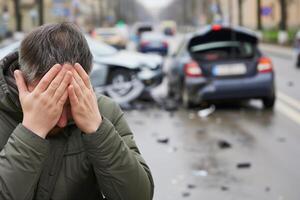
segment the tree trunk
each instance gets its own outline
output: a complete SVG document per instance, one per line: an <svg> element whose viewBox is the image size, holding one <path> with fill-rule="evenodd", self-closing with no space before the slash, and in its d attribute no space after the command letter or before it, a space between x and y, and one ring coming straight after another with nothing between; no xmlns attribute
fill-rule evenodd
<svg viewBox="0 0 300 200"><path fill-rule="evenodd" d="M239 26L243 26L243 12L242 14L243 10L242 11L243 4L243 0L238 0L238 10L239 8L238 14L239 12L238 20Z"/></svg>
<svg viewBox="0 0 300 200"><path fill-rule="evenodd" d="M43 0L38 0L38 6L39 20L39 24L40 26L44 24L44 9Z"/></svg>
<svg viewBox="0 0 300 200"><path fill-rule="evenodd" d="M262 30L261 15L261 0L257 0L257 30Z"/></svg>
<svg viewBox="0 0 300 200"><path fill-rule="evenodd" d="M280 30L285 31L287 30L287 9L286 0L280 0L281 16L281 18L279 28Z"/></svg>
<svg viewBox="0 0 300 200"><path fill-rule="evenodd" d="M16 23L16 31L21 32L22 30L22 20L21 13L20 4L20 0L14 0L15 15Z"/></svg>

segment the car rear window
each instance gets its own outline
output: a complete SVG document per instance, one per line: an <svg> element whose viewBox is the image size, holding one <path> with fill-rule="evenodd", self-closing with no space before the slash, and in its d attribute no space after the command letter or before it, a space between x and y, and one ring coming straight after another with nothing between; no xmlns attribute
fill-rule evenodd
<svg viewBox="0 0 300 200"><path fill-rule="evenodd" d="M156 41L160 41L164 39L164 36L159 34L152 34L144 33L142 36L142 40Z"/></svg>
<svg viewBox="0 0 300 200"><path fill-rule="evenodd" d="M190 47L190 51L192 55L196 60L207 61L215 61L220 60L237 59L250 58L254 56L255 54L255 45L252 43L247 42L231 41L220 41L216 42L213 42L205 43L197 45L193 45Z"/></svg>

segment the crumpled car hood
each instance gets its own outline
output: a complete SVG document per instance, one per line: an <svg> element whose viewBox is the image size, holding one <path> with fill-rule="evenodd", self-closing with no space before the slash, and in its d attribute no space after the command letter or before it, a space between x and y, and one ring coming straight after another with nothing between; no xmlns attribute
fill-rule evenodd
<svg viewBox="0 0 300 200"><path fill-rule="evenodd" d="M161 56L157 55L145 54L135 52L127 51L123 50L125 51L119 51L118 53L108 56L102 57L96 60L104 64L111 65L123 66L131 69L135 69L143 67L147 67L151 69L155 69L158 65L162 65L163 60Z"/></svg>

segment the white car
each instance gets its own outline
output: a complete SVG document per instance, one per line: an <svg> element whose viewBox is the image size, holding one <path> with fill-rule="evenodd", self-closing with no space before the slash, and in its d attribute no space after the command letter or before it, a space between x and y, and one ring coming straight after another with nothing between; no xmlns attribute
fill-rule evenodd
<svg viewBox="0 0 300 200"><path fill-rule="evenodd" d="M87 42L93 55L93 69L91 75L91 80L96 91L101 91L116 99L117 102L127 101L129 94L133 99L132 93L135 92L134 96L138 96L138 93L148 93L151 88L161 83L163 75L162 68L162 64L163 60L161 56L155 55L148 55L124 50L120 51L111 46L99 41L93 39L86 35ZM1 59L11 52L17 51L20 45L21 41L16 41L5 47L0 49L0 59ZM138 92L134 89L139 88Z"/></svg>

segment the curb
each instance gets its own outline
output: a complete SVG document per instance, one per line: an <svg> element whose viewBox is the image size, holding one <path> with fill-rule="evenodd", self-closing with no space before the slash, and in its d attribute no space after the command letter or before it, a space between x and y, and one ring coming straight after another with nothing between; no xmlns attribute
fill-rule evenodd
<svg viewBox="0 0 300 200"><path fill-rule="evenodd" d="M280 57L286 59L292 59L294 56L294 49L290 47L283 47L279 45L274 45L261 43L259 46L262 51L272 55Z"/></svg>

